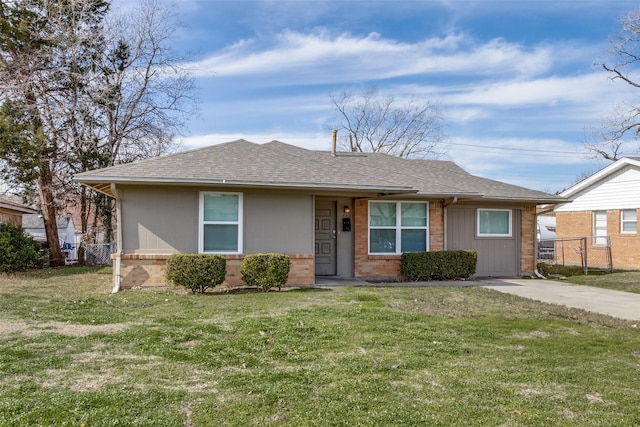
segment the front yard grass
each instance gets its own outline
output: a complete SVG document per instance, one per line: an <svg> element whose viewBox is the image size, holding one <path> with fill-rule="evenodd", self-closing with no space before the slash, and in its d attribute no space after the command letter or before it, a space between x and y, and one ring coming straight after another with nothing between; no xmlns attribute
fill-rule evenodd
<svg viewBox="0 0 640 427"><path fill-rule="evenodd" d="M129 290L112 295L110 269L64 269L0 277L0 425L139 426L244 426L248 425L319 426L429 425L434 426L611 426L640 426L640 325L579 310L539 303L477 287L343 287L306 289L266 293L244 292L196 295L178 289L165 291Z"/></svg>
<svg viewBox="0 0 640 427"><path fill-rule="evenodd" d="M608 273L597 273L586 275L577 275L568 277L567 280L572 283L581 285L592 286L640 294L640 272L636 271L618 271L620 272Z"/></svg>
<svg viewBox="0 0 640 427"><path fill-rule="evenodd" d="M547 264L539 264L539 270L547 274L559 274L567 277L563 280L574 284L598 287L603 288L635 293L640 293L640 271L633 271L617 270L612 273L608 273L595 270L591 270L588 275L584 275L581 266L567 266Z"/></svg>

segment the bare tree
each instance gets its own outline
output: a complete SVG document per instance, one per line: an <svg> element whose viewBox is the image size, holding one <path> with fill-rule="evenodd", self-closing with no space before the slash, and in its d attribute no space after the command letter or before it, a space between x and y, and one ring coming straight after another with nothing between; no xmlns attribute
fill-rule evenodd
<svg viewBox="0 0 640 427"><path fill-rule="evenodd" d="M614 161L626 155L637 153L640 151L637 144L640 136L640 106L629 102L625 102L616 106L609 118L604 120L598 127L588 131L585 142L585 148L592 153L593 157ZM622 29L618 35L610 41L610 64L599 64L609 74L611 79L615 81L621 81L636 89L640 89L640 78L637 74L640 63L640 10L630 12L621 19ZM629 145L634 145L633 149L629 150Z"/></svg>
<svg viewBox="0 0 640 427"><path fill-rule="evenodd" d="M0 141L4 176L16 183L36 189L39 201L51 257L51 265L58 266L64 264L58 239L56 215L56 173L64 151L59 142L59 136L63 134L67 121L59 106L66 102L70 82L83 75L74 65L91 62L91 57L100 44L94 32L109 7L105 0L14 0L0 2L0 92L2 96L3 106L0 116L2 123L2 137Z"/></svg>
<svg viewBox="0 0 640 427"><path fill-rule="evenodd" d="M3 130L0 140L0 165L5 175L25 188L34 188L38 193L54 265L62 263L56 228L56 212L65 196L80 200L82 231L87 232L91 213L95 225L100 218L108 236L111 231L113 206L110 199L72 183L70 178L76 173L162 154L175 148L174 136L180 132L188 114L194 110L193 81L180 64L185 62L171 50L171 40L177 28L175 11L154 0L142 0L136 8L129 8L126 14L110 13L107 0L2 0L0 4L0 100L5 104L0 111L0 124Z"/></svg>
<svg viewBox="0 0 640 427"><path fill-rule="evenodd" d="M445 122L442 110L438 104L428 101L420 102L413 98L400 105L393 96L383 97L375 86L371 86L358 95L346 90L330 94L331 101L336 110L337 119L326 127L339 130L341 148L356 152L379 152L406 158L436 158L445 153L443 128Z"/></svg>
<svg viewBox="0 0 640 427"><path fill-rule="evenodd" d="M181 132L187 116L195 111L194 82L187 70L181 66L186 58L178 55L172 50L171 43L178 28L175 11L156 0L144 0L138 5L123 12L112 13L106 20L105 31L104 52L95 68L97 79L91 90L90 114L86 115L81 139L72 138L79 143L73 151L77 157L71 163L73 173L129 162L170 152L176 148L175 136ZM82 187L75 187L81 203L82 231L86 232L93 211L93 225L101 221L105 228L105 240L110 238L112 227L113 200Z"/></svg>

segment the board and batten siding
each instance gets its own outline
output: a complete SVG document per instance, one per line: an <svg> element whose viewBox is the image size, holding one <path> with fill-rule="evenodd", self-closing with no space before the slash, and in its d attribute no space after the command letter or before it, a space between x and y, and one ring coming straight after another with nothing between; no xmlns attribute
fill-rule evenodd
<svg viewBox="0 0 640 427"><path fill-rule="evenodd" d="M476 276L511 277L520 275L520 210L512 208L512 237L477 237L477 207L463 207L457 206L447 208L447 224L446 234L448 250L459 250L472 249L477 251L478 257Z"/></svg>
<svg viewBox="0 0 640 427"><path fill-rule="evenodd" d="M632 166L627 166L598 183L592 185L576 195L572 197L572 202L556 207L554 212L570 212L603 210L622 209L632 209L640 207L640 171Z"/></svg>
<svg viewBox="0 0 640 427"><path fill-rule="evenodd" d="M214 191L218 190L185 187L121 186L120 190L123 208L123 249L125 253L155 254L190 253L198 253L198 215L200 191ZM244 236L243 253L272 252L297 253L306 254L313 253L313 196L300 194L243 192L244 213L243 220Z"/></svg>
<svg viewBox="0 0 640 427"><path fill-rule="evenodd" d="M197 253L198 236L197 232L198 216L198 192L193 189L184 187L119 186L122 204L122 222L123 252L128 253L153 254L190 253Z"/></svg>

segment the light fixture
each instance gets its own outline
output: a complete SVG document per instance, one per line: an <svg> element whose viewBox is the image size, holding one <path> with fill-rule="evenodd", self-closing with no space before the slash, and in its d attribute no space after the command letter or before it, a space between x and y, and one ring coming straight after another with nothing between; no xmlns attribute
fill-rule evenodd
<svg viewBox="0 0 640 427"><path fill-rule="evenodd" d="M346 205L344 207L344 213L348 213L346 214L350 213L350 207Z"/></svg>

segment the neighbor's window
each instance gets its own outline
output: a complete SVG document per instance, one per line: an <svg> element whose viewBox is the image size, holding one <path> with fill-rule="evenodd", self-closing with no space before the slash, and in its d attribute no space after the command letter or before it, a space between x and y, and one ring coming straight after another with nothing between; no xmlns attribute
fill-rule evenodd
<svg viewBox="0 0 640 427"><path fill-rule="evenodd" d="M219 193L201 192L200 197L199 251L205 253L242 253L242 194L236 193Z"/></svg>
<svg viewBox="0 0 640 427"><path fill-rule="evenodd" d="M376 254L399 254L405 252L428 250L428 202L387 202L369 201L369 253Z"/></svg>
<svg viewBox="0 0 640 427"><path fill-rule="evenodd" d="M633 234L637 233L637 213L636 209L621 210L621 233Z"/></svg>
<svg viewBox="0 0 640 427"><path fill-rule="evenodd" d="M607 246L607 211L593 211L593 245L598 246Z"/></svg>
<svg viewBox="0 0 640 427"><path fill-rule="evenodd" d="M478 237L508 237L512 236L512 211L507 209L478 209L477 214L477 233Z"/></svg>

